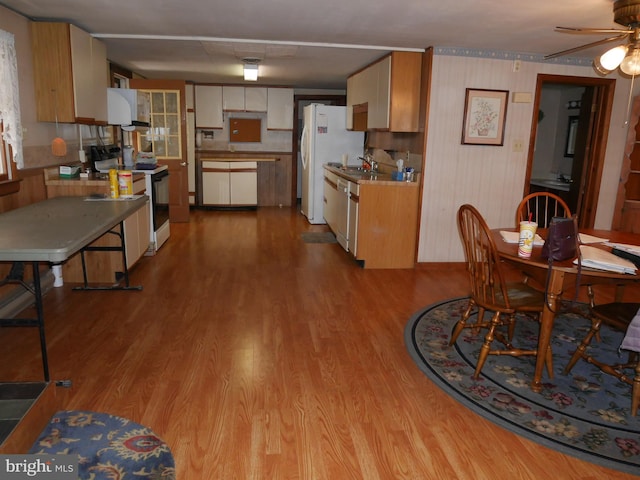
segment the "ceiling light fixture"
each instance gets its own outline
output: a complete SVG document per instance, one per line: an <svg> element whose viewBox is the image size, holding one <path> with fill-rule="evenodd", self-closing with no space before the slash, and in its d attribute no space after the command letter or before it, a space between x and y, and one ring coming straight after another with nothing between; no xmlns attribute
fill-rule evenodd
<svg viewBox="0 0 640 480"><path fill-rule="evenodd" d="M258 64L260 60L256 58L243 58L243 72L245 81L258 81Z"/></svg>

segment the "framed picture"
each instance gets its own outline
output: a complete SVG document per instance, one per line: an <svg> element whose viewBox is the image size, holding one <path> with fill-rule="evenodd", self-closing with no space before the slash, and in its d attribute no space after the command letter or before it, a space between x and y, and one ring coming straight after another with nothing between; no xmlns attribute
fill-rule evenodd
<svg viewBox="0 0 640 480"><path fill-rule="evenodd" d="M467 88L466 93L463 128L462 133L462 144L502 146L504 141L504 129L506 117L508 90L492 90Z"/></svg>
<svg viewBox="0 0 640 480"><path fill-rule="evenodd" d="M573 157L575 152L575 147L576 137L578 126L579 116L570 116L568 119L567 136L565 146L565 150L564 157Z"/></svg>

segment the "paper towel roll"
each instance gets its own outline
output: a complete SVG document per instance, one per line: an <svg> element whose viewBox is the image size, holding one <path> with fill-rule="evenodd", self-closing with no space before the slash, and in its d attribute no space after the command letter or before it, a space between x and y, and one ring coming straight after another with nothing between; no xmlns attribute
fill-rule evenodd
<svg viewBox="0 0 640 480"><path fill-rule="evenodd" d="M345 168L348 164L348 154L343 154L342 157L342 164Z"/></svg>

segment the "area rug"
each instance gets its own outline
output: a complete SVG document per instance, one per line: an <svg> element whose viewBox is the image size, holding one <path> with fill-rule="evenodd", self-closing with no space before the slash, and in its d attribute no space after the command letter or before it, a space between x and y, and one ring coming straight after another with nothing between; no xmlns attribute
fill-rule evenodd
<svg viewBox="0 0 640 480"><path fill-rule="evenodd" d="M117 480L133 478L140 480L175 480L175 464L170 448L149 428L121 417L104 413L85 411L60 411L53 416L28 453L39 454L79 455L78 478L82 480Z"/></svg>
<svg viewBox="0 0 640 480"><path fill-rule="evenodd" d="M302 242L309 243L337 243L335 235L331 232L305 232L301 233Z"/></svg>
<svg viewBox="0 0 640 480"><path fill-rule="evenodd" d="M552 339L554 378L550 379L544 373L542 393L536 393L529 389L534 370L534 357L489 356L477 381L472 377L485 330L474 334L473 329L464 329L453 346L448 345L453 326L466 310L468 298L458 298L431 305L415 313L405 327L405 343L411 356L421 370L441 388L472 411L509 430L553 449L599 465L640 476L640 417L630 415L631 387L606 374L581 359L567 376L562 371L579 342L588 331L589 321L578 314L566 313L557 315ZM594 340L591 348L598 348L598 357L612 363L625 361L626 355L617 351L623 335L603 326L601 330L601 342ZM523 315L517 317L514 345L534 347L537 342L538 323ZM475 313L470 320L476 321Z"/></svg>
<svg viewBox="0 0 640 480"><path fill-rule="evenodd" d="M46 382L7 382L5 383L0 383L0 446L8 437L48 385Z"/></svg>

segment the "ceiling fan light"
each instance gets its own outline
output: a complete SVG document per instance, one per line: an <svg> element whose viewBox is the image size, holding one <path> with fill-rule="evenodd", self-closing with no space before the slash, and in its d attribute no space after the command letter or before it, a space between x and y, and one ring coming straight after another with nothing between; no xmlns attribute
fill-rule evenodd
<svg viewBox="0 0 640 480"><path fill-rule="evenodd" d="M622 61L620 65L620 70L624 73L631 76L640 75L640 49L634 47L630 52Z"/></svg>
<svg viewBox="0 0 640 480"><path fill-rule="evenodd" d="M608 70L607 74L608 73L616 69L621 63L625 57L628 47L625 45L620 45L609 50L595 60L596 68L600 72L600 67L604 70Z"/></svg>

